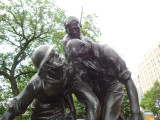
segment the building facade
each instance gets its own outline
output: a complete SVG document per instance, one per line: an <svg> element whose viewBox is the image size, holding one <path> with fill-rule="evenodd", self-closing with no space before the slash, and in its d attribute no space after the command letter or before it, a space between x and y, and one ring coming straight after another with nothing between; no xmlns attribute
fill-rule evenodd
<svg viewBox="0 0 160 120"><path fill-rule="evenodd" d="M146 91L150 90L151 87L153 87L154 82L158 80L160 83L160 42L156 47L148 52L143 58L141 63L139 64L138 69L137 81L136 86L138 90L139 88L143 97L144 92L145 94L146 92Z"/></svg>

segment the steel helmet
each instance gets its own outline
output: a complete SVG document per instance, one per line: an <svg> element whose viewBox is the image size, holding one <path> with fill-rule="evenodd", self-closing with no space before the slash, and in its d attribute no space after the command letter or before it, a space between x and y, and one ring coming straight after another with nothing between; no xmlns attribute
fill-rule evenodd
<svg viewBox="0 0 160 120"><path fill-rule="evenodd" d="M42 45L38 47L34 50L34 51L32 55L32 61L36 68L40 70L43 65L49 56L51 52L52 51L54 46L52 45Z"/></svg>

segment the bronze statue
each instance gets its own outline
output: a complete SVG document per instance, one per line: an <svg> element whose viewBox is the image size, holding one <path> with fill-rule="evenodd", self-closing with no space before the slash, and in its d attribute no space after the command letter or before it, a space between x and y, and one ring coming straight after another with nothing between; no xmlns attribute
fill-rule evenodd
<svg viewBox="0 0 160 120"><path fill-rule="evenodd" d="M91 88L98 98L100 102L101 106L101 116L100 120L117 120L119 116L120 112L120 110L123 100L123 89L122 84L124 84L126 88L129 97L131 109L132 117L131 115L131 120L141 120L140 110L139 105L137 92L134 84L131 78L131 74L129 70L128 70L124 61L114 50L107 45L100 44L96 43L89 39L82 36L81 33L81 27L77 18L76 18L72 16L68 18L67 19L64 24L66 29L67 35L64 37L63 42L63 47L68 63L72 64L76 69L76 75L79 80L82 81L86 82Z"/></svg>
<svg viewBox="0 0 160 120"><path fill-rule="evenodd" d="M53 51L53 46L46 45L42 45L36 49L32 55L32 61L35 66L38 70L38 72L32 77L30 81L20 94L17 97L13 98L9 104L9 108L8 109L4 114L2 118L2 120L13 120L15 116L19 115L24 113L33 100L35 100L34 101L31 107L32 111L30 119L33 120L61 120L65 120L65 100L69 100L64 98L64 93L66 89L70 84L71 77L73 76L74 72L73 68L68 67L70 66L65 65L65 63L61 57ZM72 105L70 109L71 111L75 111L75 109ZM75 118L75 113L71 115L72 119Z"/></svg>
<svg viewBox="0 0 160 120"><path fill-rule="evenodd" d="M38 70L38 72L32 77L30 81L20 94L16 97L12 99L7 110L4 114L2 118L2 120L13 120L15 116L19 115L24 113L33 100L34 100L32 107L31 106L32 111L30 119L33 120L76 120L75 113L75 109L73 105L71 103L73 102L70 96L68 96L72 93L73 93L77 96L78 100L84 104L88 108L86 120L98 120L99 114L99 101L84 91L90 91L85 84L85 83L73 80L75 72L75 69L69 65L65 64L65 63L61 57L53 51L53 46L47 45L43 45L36 48L36 49L32 55L32 60L35 66ZM68 117L66 119L65 114L65 103L69 103L68 104L70 108L70 113Z"/></svg>

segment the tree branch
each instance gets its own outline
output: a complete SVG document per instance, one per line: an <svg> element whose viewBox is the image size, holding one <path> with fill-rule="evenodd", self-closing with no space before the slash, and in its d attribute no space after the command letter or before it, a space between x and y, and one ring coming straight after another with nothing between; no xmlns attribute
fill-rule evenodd
<svg viewBox="0 0 160 120"><path fill-rule="evenodd" d="M15 15L15 13L14 15L12 11L7 11L12 14L14 18L18 25L20 25L20 24L17 19Z"/></svg>
<svg viewBox="0 0 160 120"><path fill-rule="evenodd" d="M15 76L15 78L17 78L22 75L33 73L37 73L33 71L25 71L27 72L22 72Z"/></svg>
<svg viewBox="0 0 160 120"><path fill-rule="evenodd" d="M5 78L10 79L10 78L9 74L3 71L0 71L0 75L4 76Z"/></svg>
<svg viewBox="0 0 160 120"><path fill-rule="evenodd" d="M23 55L20 59L19 61L18 59L18 63L19 63L23 60L25 59L26 55L23 51Z"/></svg>
<svg viewBox="0 0 160 120"><path fill-rule="evenodd" d="M5 40L13 45L14 46L19 47L21 47L17 45L13 42L8 39L3 39Z"/></svg>
<svg viewBox="0 0 160 120"><path fill-rule="evenodd" d="M36 23L34 28L33 37L30 39L34 38L37 32L36 33L37 29L37 25L40 20L39 18L38 22L36 18Z"/></svg>
<svg viewBox="0 0 160 120"><path fill-rule="evenodd" d="M25 35L24 28L24 17L23 19L24 15L24 9L23 12L23 17L20 19L21 23L20 25L22 30L22 35L24 39L28 40Z"/></svg>
<svg viewBox="0 0 160 120"><path fill-rule="evenodd" d="M8 68L7 68L4 60L1 60L2 63L0 65L2 65L2 68L8 70L9 72L12 71ZM4 71L3 70L3 72L4 72Z"/></svg>
<svg viewBox="0 0 160 120"><path fill-rule="evenodd" d="M24 55L24 52L30 43L31 42L35 39L27 41L26 41L25 45L21 48L20 52L15 56L11 69L11 75L14 76L14 71L16 67L26 56L23 56L19 61L18 59L23 53Z"/></svg>
<svg viewBox="0 0 160 120"><path fill-rule="evenodd" d="M4 21L8 23L13 30L16 35L21 36L23 35L19 34L9 21ZM9 29L8 31L10 31Z"/></svg>
<svg viewBox="0 0 160 120"><path fill-rule="evenodd" d="M49 32L49 27L46 31L46 33L43 28L44 26L43 24L40 29L41 30L39 34L35 37L36 33L35 31L34 34L30 40L31 41L35 39L40 38L40 36Z"/></svg>

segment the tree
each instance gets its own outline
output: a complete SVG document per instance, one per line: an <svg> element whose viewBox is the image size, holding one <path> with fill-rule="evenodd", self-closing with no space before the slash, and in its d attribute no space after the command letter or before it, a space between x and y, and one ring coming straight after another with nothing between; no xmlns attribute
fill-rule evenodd
<svg viewBox="0 0 160 120"><path fill-rule="evenodd" d="M156 99L160 99L160 93L159 95L160 91L160 83L157 81L156 81L151 89L145 93L143 98L142 99L141 104L140 102L140 106L146 110L150 110L155 114L157 114L157 111L160 110L160 108L156 107L155 106Z"/></svg>
<svg viewBox="0 0 160 120"><path fill-rule="evenodd" d="M17 82L18 80L18 84L25 82L23 79L27 77L28 76L23 76L25 75L32 76L35 71L33 67L31 67L31 62L28 62L28 59L30 59L33 49L41 44L46 44L44 43L53 44L57 44L56 49L58 51L60 47L59 47L57 42L59 42L58 40L62 35L60 34L64 34L64 30L62 28L65 17L64 11L57 7L56 8L54 3L47 0L44 1L38 0L33 1L29 0L21 0L15 1L9 0L9 4L7 6L6 4L1 2L1 6L0 7L4 12L4 14L0 15L1 20L0 25L0 31L1 35L0 36L0 40L1 44L5 45L9 45L9 49L12 49L8 52L2 53L0 55L0 64L1 66L0 71L0 75L2 75L10 81L11 85L12 92L14 96L17 96L19 93Z"/></svg>
<svg viewBox="0 0 160 120"><path fill-rule="evenodd" d="M3 97L2 96L3 90L4 89L0 88L0 116L3 114L6 109L3 102Z"/></svg>
<svg viewBox="0 0 160 120"><path fill-rule="evenodd" d="M6 50L1 50L0 55L0 76L3 76L3 79L0 79L0 81L9 84L3 84L7 87L5 88L10 87L4 90L8 93L13 93L8 96L9 97L17 96L27 83L28 81L33 75L36 71L31 62L31 55L34 49L38 46L42 44L55 44L55 49L59 54L63 54L61 40L65 34L65 31L63 23L66 17L65 12L57 6L54 1L48 0L9 0L4 2L0 0L0 11L2 11L0 15L0 40L1 48ZM84 18L83 26L88 26L83 28L83 31L85 31L85 34L94 39L100 35L99 29L94 26L94 20L97 16L89 15ZM91 20L90 22L86 22L86 20ZM90 34L95 33L97 34Z"/></svg>
<svg viewBox="0 0 160 120"><path fill-rule="evenodd" d="M0 39L1 47L6 46L7 46L6 51L0 53L0 75L4 76L3 82L9 82L12 90L13 96L17 96L19 93L23 88L32 75L36 72L30 60L31 54L34 48L35 48L41 44L58 44L55 48L59 53L60 49L60 43L59 39L61 38L64 33L63 27L63 22L65 18L65 16L64 11L57 7L54 2L50 2L49 0L18 0L14 1L10 0L9 1L4 3L1 0L0 5L0 10L4 12L0 16ZM20 119L22 118L18 118L16 119Z"/></svg>

